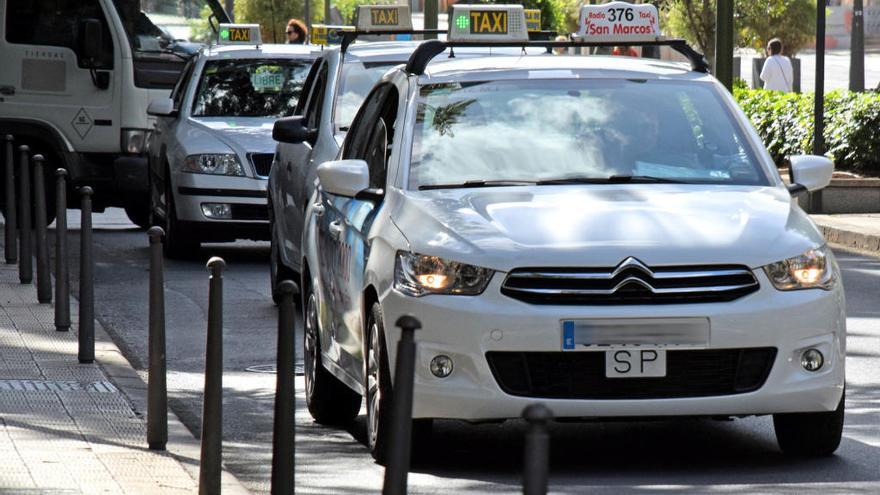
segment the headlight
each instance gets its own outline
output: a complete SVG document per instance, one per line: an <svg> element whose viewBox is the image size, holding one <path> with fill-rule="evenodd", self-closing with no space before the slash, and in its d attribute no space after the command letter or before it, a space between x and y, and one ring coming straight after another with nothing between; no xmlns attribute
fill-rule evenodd
<svg viewBox="0 0 880 495"><path fill-rule="evenodd" d="M151 133L151 130L137 129L122 129L121 134L121 147L124 153L139 154L146 150L146 144Z"/></svg>
<svg viewBox="0 0 880 495"><path fill-rule="evenodd" d="M243 168L236 154L200 154L198 155L190 155L185 159L183 170L186 172L219 175L238 176L245 176Z"/></svg>
<svg viewBox="0 0 880 495"><path fill-rule="evenodd" d="M483 292L488 284L494 271L489 269L447 260L434 256L422 255L399 251L397 255L394 288L405 294L416 297L428 294L478 295Z"/></svg>
<svg viewBox="0 0 880 495"><path fill-rule="evenodd" d="M764 270L773 285L779 290L791 290L817 288L828 290L832 288L836 280L833 256L825 245L798 256L764 266Z"/></svg>

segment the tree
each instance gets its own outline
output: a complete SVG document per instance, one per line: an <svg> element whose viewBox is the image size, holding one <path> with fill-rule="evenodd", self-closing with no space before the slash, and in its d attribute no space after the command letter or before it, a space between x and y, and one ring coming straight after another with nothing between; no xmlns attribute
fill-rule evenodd
<svg viewBox="0 0 880 495"><path fill-rule="evenodd" d="M260 24L263 43L283 43L287 40L285 34L287 21L292 18L302 19L304 12L304 0L235 0L235 18L238 23L253 23ZM312 4L312 19L314 23L323 16L323 10L320 3L315 0L311 0Z"/></svg>

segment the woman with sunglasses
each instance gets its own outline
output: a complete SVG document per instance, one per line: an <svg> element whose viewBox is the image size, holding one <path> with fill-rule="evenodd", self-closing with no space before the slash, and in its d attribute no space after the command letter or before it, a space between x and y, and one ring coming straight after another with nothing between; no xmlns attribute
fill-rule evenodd
<svg viewBox="0 0 880 495"><path fill-rule="evenodd" d="M306 26L302 21L295 19L290 19L286 28L287 44L305 44L308 36L308 30Z"/></svg>

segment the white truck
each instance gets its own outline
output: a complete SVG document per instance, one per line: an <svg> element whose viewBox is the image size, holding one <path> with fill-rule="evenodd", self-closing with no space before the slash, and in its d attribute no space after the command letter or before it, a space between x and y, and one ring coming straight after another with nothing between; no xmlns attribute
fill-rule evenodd
<svg viewBox="0 0 880 495"><path fill-rule="evenodd" d="M68 169L71 187L89 184L95 191L94 203L97 211L109 206L123 206L134 223L145 227L148 221L148 179L145 146L154 118L147 115L146 108L152 98L169 95L185 63L212 34L212 27L230 20L218 0L0 0L0 136L12 134L16 145L26 144L35 152L45 155L51 168L62 167ZM70 194L72 207L78 198ZM53 202L54 193L46 196Z"/></svg>

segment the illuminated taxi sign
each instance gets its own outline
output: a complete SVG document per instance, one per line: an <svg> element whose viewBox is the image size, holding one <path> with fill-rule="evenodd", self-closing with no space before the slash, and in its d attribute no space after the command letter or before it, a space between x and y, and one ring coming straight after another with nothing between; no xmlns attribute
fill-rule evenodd
<svg viewBox="0 0 880 495"><path fill-rule="evenodd" d="M313 24L310 33L311 43L318 45L337 45L341 44L342 38L340 33L343 31L353 31L355 30L354 26L329 25L317 24Z"/></svg>
<svg viewBox="0 0 880 495"><path fill-rule="evenodd" d="M526 22L528 32L536 32L541 30L541 9L525 9L524 11Z"/></svg>
<svg viewBox="0 0 880 495"><path fill-rule="evenodd" d="M497 42L528 41L528 36L525 13L522 5L462 5L456 4L451 7L451 22L448 33L449 41L472 41Z"/></svg>
<svg viewBox="0 0 880 495"><path fill-rule="evenodd" d="M233 45L237 44L258 45L262 44L259 24L220 24L218 31L218 44L223 45Z"/></svg>
<svg viewBox="0 0 880 495"><path fill-rule="evenodd" d="M405 5L372 5L368 6L359 6L358 9L356 26L359 31L409 31L413 29L411 15L409 6Z"/></svg>
<svg viewBox="0 0 880 495"><path fill-rule="evenodd" d="M653 41L661 36L657 8L650 4L640 4L636 5L624 2L616 1L601 5L584 5L580 12L578 35L586 41Z"/></svg>

